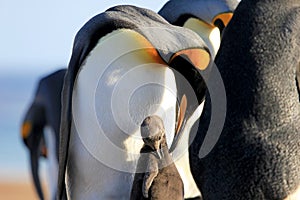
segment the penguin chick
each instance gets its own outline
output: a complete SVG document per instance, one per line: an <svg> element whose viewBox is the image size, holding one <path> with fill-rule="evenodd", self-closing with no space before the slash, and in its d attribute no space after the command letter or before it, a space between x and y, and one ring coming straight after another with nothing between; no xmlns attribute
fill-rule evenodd
<svg viewBox="0 0 300 200"><path fill-rule="evenodd" d="M163 122L161 118L157 116L150 116L145 118L141 125L141 134L143 138L144 144L140 152L140 159L139 157L136 173L135 175L131 193L131 200L154 199L161 200L159 199L169 200L167 199L177 200L184 198L184 192L183 183L175 165L169 152L168 147L166 141L165 131Z"/></svg>

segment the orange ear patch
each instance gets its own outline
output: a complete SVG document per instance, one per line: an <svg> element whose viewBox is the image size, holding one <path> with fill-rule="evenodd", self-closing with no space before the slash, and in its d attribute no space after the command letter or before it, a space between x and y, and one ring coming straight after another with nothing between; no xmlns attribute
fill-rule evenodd
<svg viewBox="0 0 300 200"><path fill-rule="evenodd" d="M180 56L181 56L187 59L191 62L192 65L201 70L205 70L208 66L210 62L210 55L206 50L202 49L185 49L187 50L182 50L178 52L175 53L172 57L170 61L171 62L175 57Z"/></svg>
<svg viewBox="0 0 300 200"><path fill-rule="evenodd" d="M149 55L151 55L152 59L154 59L156 63L162 64L164 65L166 64L162 59L157 50L153 47L154 48L149 48L145 49L145 52Z"/></svg>
<svg viewBox="0 0 300 200"><path fill-rule="evenodd" d="M137 42L138 42L144 47L143 50L146 54L150 55L156 62L161 64L165 64L165 63L160 56L158 52L152 45L145 37L138 33L137 32L135 38Z"/></svg>
<svg viewBox="0 0 300 200"><path fill-rule="evenodd" d="M29 135L32 129L32 125L31 122L27 121L23 123L21 130L21 134L23 139L27 138Z"/></svg>
<svg viewBox="0 0 300 200"><path fill-rule="evenodd" d="M214 17L215 18L211 21L214 23L215 23L215 21L219 19L222 20L223 24L224 22L224 26L227 26L231 19L233 15L233 13L223 13L221 14L220 14Z"/></svg>
<svg viewBox="0 0 300 200"><path fill-rule="evenodd" d="M149 40L148 40L142 35L141 34L134 31L128 30L122 30L122 34L121 37L127 37L126 39L128 40L128 36L129 37L135 41L138 46L138 48L134 49L133 47L133 50L142 50L145 54L146 56L144 57L148 57L150 56L152 60L151 62L155 61L153 62L159 63L164 65L166 64L161 57L158 52L156 48L151 44Z"/></svg>

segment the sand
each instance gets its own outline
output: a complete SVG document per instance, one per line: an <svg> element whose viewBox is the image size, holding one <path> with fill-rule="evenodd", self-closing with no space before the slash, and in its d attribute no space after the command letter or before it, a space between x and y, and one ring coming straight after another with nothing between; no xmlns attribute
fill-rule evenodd
<svg viewBox="0 0 300 200"><path fill-rule="evenodd" d="M37 200L39 199L35 191L35 189L32 183L30 182L1 182L0 180L0 199L3 200Z"/></svg>

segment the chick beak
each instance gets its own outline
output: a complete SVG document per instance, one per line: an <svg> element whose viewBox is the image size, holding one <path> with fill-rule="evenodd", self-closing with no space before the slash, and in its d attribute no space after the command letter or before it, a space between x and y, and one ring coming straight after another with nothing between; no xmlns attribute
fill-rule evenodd
<svg viewBox="0 0 300 200"><path fill-rule="evenodd" d="M163 157L163 152L161 148L160 141L156 141L153 146L154 147L155 153L159 159L162 159Z"/></svg>

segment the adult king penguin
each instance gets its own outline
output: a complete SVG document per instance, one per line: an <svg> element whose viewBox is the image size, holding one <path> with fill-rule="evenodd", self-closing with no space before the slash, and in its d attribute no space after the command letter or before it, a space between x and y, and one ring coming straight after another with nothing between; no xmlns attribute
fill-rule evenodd
<svg viewBox="0 0 300 200"><path fill-rule="evenodd" d="M184 0L186 1L178 0L169 0L161 9L158 13L166 19L171 24L188 28L194 31L201 36L208 46L214 58L220 46L221 34L231 19L233 15L234 9L238 6L239 1L235 0Z"/></svg>
<svg viewBox="0 0 300 200"><path fill-rule="evenodd" d="M238 6L230 23L225 30L220 48L215 62L223 79L226 90L227 102L227 115L223 130L217 143L211 152L204 157L199 152L204 136L209 125L210 110L214 105L209 104L211 103L208 95L200 121L201 126L191 148L191 166L193 174L205 200L247 200L251 199L272 200L300 200L300 107L296 79L296 69L299 65L300 53L300 2L291 0L276 0L272 1L264 0L243 0Z"/></svg>
<svg viewBox="0 0 300 200"><path fill-rule="evenodd" d="M81 199L129 199L134 175L140 150L143 144L139 131L140 124L146 116L157 115L164 121L166 133L167 144L172 144L173 132L184 132L182 129L191 127L194 121L192 114L198 110L203 99L203 87L201 73L205 74L206 69L211 63L211 54L201 38L191 30L171 25L160 16L149 10L132 6L116 6L94 17L85 24L77 34L74 43L73 50L63 88L61 136L60 140L59 187L58 198ZM177 112L185 98L187 102L185 118L179 120ZM182 156L187 156L184 152L177 151L173 156L175 160ZM187 150L187 146L182 146L179 141L176 149ZM182 177L190 172L179 168Z"/></svg>
<svg viewBox="0 0 300 200"><path fill-rule="evenodd" d="M61 93L63 85L63 81L66 69L61 69L50 74L44 77L39 81L37 90L32 103L26 113L22 123L21 133L24 143L28 147L30 154L31 169L34 183L37 192L40 199L45 199L41 186L39 174L38 175L39 164L38 160L41 155L47 156L48 162L48 189L51 200L55 199L57 188L58 164L58 145L61 110Z"/></svg>

